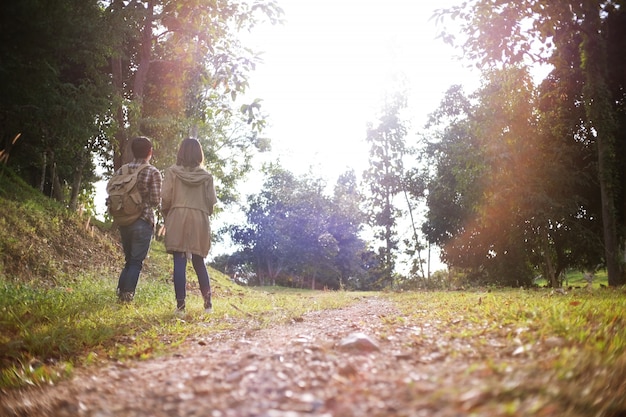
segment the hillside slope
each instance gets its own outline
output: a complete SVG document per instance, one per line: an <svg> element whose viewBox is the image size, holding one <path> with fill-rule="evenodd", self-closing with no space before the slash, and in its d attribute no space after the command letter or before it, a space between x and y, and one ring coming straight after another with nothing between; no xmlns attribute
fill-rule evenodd
<svg viewBox="0 0 626 417"><path fill-rule="evenodd" d="M106 269L121 262L121 250L117 241L117 236L100 223L93 223L91 218L85 214L70 211L57 202L46 197L28 185L10 170L5 169L0 172L0 275L11 281L35 283L52 286L61 278L70 278L86 268L93 270Z"/></svg>

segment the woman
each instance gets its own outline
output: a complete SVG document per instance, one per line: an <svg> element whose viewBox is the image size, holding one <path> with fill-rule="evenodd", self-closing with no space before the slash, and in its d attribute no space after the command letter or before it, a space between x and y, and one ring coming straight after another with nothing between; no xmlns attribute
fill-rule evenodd
<svg viewBox="0 0 626 417"><path fill-rule="evenodd" d="M201 144L194 137L183 140L178 151L176 164L168 168L165 172L162 190L162 209L165 219L165 245L167 252L173 254L174 268L174 285L177 304L176 312L181 315L185 310L186 286L186 271L187 259L191 259L193 267L197 276L204 303L205 312L210 313L212 309L211 291L208 273L204 260L207 256L210 248L210 224L209 217L213 212L213 208L217 199L212 175L203 168L204 156Z"/></svg>

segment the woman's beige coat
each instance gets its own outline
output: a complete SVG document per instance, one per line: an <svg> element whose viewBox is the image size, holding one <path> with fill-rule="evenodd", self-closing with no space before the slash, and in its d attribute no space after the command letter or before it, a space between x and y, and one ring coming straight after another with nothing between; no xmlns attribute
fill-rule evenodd
<svg viewBox="0 0 626 417"><path fill-rule="evenodd" d="M208 255L211 243L210 217L217 199L212 175L200 167L191 168L174 165L166 169L162 189L162 208L165 218L165 246L168 253L181 252L196 254L204 257Z"/></svg>

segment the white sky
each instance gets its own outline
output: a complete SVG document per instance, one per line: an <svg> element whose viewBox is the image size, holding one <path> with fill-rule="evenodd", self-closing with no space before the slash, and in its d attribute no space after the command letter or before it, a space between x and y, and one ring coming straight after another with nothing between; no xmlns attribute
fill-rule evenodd
<svg viewBox="0 0 626 417"><path fill-rule="evenodd" d="M252 39L245 42L264 54L264 61L251 76L248 98L262 97L262 110L269 115L269 128L263 133L272 139L273 152L265 158L272 160L279 159L284 167L297 174L303 174L310 170L316 175L329 178L330 184L349 167L355 168L358 176L367 166L366 123L375 119L382 93L390 89L393 72L402 72L411 82L410 111L415 117L410 126L418 129L423 126L429 113L435 110L448 87L458 83L475 86L477 82L453 55L455 51L436 37L438 31L432 18L434 9L446 7L457 2L453 0L426 1L412 0L278 0L285 13L285 25L257 27L253 30Z"/></svg>

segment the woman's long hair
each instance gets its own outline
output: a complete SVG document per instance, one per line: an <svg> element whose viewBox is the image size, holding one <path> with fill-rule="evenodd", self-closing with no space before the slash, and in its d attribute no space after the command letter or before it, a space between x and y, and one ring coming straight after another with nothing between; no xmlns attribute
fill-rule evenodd
<svg viewBox="0 0 626 417"><path fill-rule="evenodd" d="M182 141L178 152L176 164L180 166L188 167L192 168L197 167L203 164L204 160L204 156L201 144L197 139L193 138L187 138Z"/></svg>

